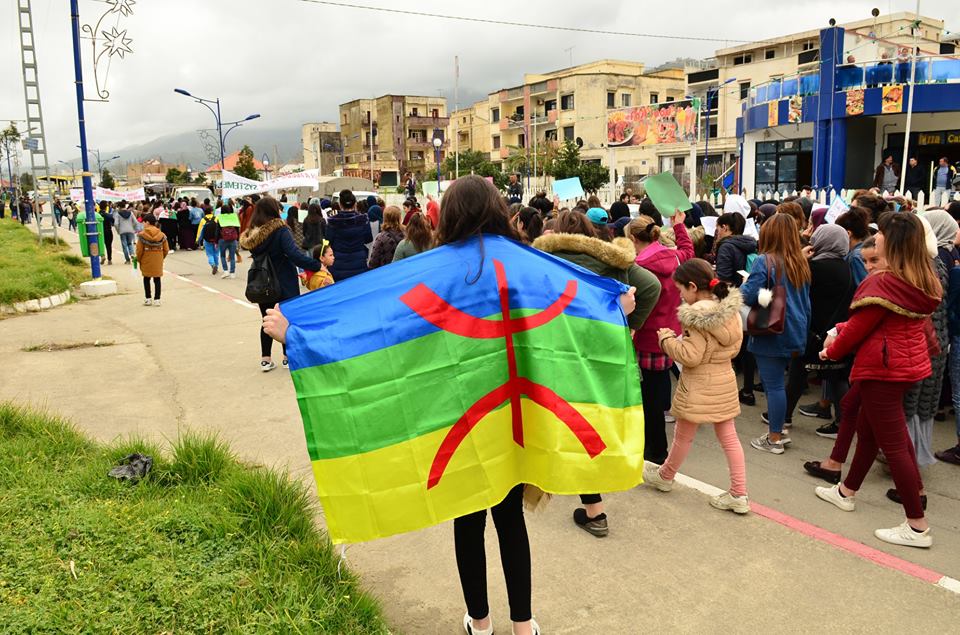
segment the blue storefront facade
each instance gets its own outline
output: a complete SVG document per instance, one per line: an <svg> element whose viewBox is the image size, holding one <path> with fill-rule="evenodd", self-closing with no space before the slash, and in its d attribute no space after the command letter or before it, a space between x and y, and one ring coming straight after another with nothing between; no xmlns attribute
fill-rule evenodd
<svg viewBox="0 0 960 635"><path fill-rule="evenodd" d="M752 193L793 191L803 186L826 189L870 187L875 169L884 156L892 154L898 165L902 159L907 109L910 93L910 63L906 57L857 64L852 55L845 55L844 28L832 27L820 31L820 67L789 77L784 77L753 88L736 123L740 151L740 188ZM917 63L909 153L917 159L927 173L942 155L954 164L960 161L960 57L920 54Z"/></svg>

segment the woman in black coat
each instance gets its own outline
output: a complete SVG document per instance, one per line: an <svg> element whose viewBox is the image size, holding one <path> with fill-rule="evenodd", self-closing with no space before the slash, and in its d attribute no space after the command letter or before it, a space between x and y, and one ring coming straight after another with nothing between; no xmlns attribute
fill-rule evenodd
<svg viewBox="0 0 960 635"><path fill-rule="evenodd" d="M280 302L298 296L300 291L297 267L312 271L319 271L322 263L302 252L297 246L289 229L280 216L280 206L274 198L265 197L259 200L254 209L248 229L241 234L240 241L241 246L249 250L254 258L267 254L275 271L281 294ZM261 352L261 371L267 372L277 367L271 357L272 338L264 333L261 322L260 334ZM259 304L261 316L265 316L267 309L272 309L273 305ZM284 345L283 367L287 367L288 362Z"/></svg>
<svg viewBox="0 0 960 635"><path fill-rule="evenodd" d="M303 241L302 248L309 253L313 247L322 243L324 239L326 222L323 216L320 204L311 201L308 208L308 212L302 224L303 234Z"/></svg>
<svg viewBox="0 0 960 635"><path fill-rule="evenodd" d="M352 192L344 189L339 198L343 209L335 215L329 217L326 228L326 238L330 243L336 258L334 265L330 267L330 271L336 281L339 282L367 271L368 250L366 245L372 243L373 237L368 215L355 211L356 200Z"/></svg>

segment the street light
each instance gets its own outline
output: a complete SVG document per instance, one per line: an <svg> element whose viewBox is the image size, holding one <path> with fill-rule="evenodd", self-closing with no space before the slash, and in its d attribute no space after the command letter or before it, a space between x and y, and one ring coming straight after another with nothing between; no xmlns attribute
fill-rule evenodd
<svg viewBox="0 0 960 635"><path fill-rule="evenodd" d="M705 126L705 154L702 169L702 175L706 175L709 155L709 147L710 129L709 125L711 106L711 93L715 96L717 96L721 88L726 85L736 81L736 78L730 78L715 87L708 87L706 93L706 106L707 112Z"/></svg>
<svg viewBox="0 0 960 635"><path fill-rule="evenodd" d="M206 99L196 96L181 88L175 88L174 92L192 99L208 108L214 116L217 126L220 155L221 173L225 168L225 145L226 135L231 130L243 124L243 123L260 117L260 114L251 114L241 120L230 122L221 122L220 102L219 98L212 100ZM230 126L225 134L223 131L223 126ZM211 104L215 104L216 108L211 107Z"/></svg>
<svg viewBox="0 0 960 635"><path fill-rule="evenodd" d="M113 160L120 158L120 155L116 155L105 160L101 160L100 149L87 149L87 153L93 154L96 158L98 170L98 183L102 180L103 166ZM77 148L83 150L83 148L78 144Z"/></svg>
<svg viewBox="0 0 960 635"><path fill-rule="evenodd" d="M264 181L268 180L268 171L270 163L267 153L262 153L261 161L264 167Z"/></svg>
<svg viewBox="0 0 960 635"><path fill-rule="evenodd" d="M69 166L71 170L71 188L75 183L75 171L74 167L71 162L67 162L62 160L58 160L58 164L59 163Z"/></svg>
<svg viewBox="0 0 960 635"><path fill-rule="evenodd" d="M441 137L439 128L434 130L433 143L435 150L435 154L437 169L438 198L441 192L441 185L440 187L441 179L440 152L443 142Z"/></svg>

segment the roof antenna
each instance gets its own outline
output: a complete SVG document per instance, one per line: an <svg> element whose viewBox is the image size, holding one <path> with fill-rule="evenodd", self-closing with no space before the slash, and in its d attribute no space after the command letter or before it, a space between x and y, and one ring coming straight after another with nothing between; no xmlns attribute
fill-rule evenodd
<svg viewBox="0 0 960 635"><path fill-rule="evenodd" d="M568 53L569 57L569 64L571 68L573 66L572 57L572 52L575 47L576 46L571 46L571 47L563 49L564 51Z"/></svg>

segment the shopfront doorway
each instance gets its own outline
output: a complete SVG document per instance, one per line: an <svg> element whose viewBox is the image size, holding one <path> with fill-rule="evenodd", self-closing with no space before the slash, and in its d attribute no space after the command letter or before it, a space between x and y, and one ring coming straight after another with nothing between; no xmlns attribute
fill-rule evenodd
<svg viewBox="0 0 960 635"><path fill-rule="evenodd" d="M757 193L772 192L790 192L812 184L813 178L813 139L795 139L791 140L767 141L756 144L756 163L755 180Z"/></svg>

